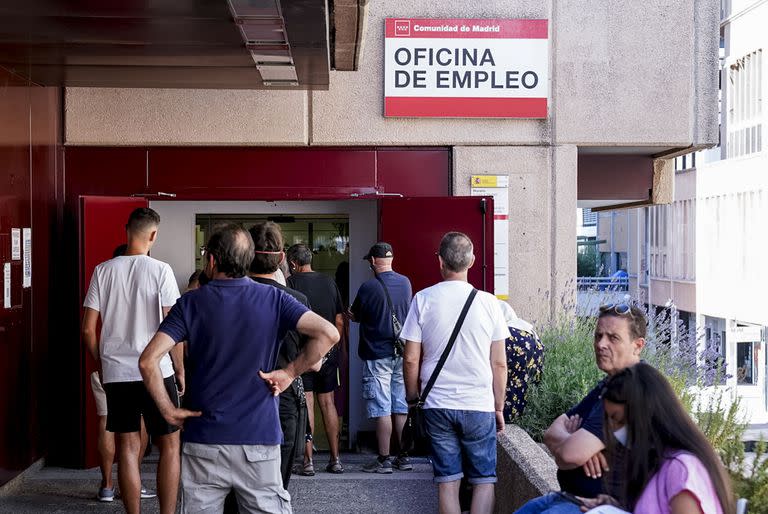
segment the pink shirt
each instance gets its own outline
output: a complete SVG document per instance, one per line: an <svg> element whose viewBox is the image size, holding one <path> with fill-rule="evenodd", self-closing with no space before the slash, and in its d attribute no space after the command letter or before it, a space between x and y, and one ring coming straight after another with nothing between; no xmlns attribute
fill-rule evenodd
<svg viewBox="0 0 768 514"><path fill-rule="evenodd" d="M707 471L699 459L688 452L679 451L670 454L669 458L665 460L660 469L651 479L643 491L634 509L634 513L651 514L670 514L670 501L682 491L686 491L693 495L698 501L704 514L723 514L722 509L711 479Z"/></svg>

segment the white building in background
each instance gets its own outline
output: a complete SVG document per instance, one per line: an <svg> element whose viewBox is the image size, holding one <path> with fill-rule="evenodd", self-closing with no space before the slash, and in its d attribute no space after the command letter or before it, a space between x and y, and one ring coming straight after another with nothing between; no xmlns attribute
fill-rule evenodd
<svg viewBox="0 0 768 514"><path fill-rule="evenodd" d="M722 30L724 41L724 57L721 75L722 94L720 159L702 163L697 170L697 213L696 238L699 249L696 261L698 319L712 342L721 346L725 353L728 371L754 423L768 423L768 353L765 348L768 323L768 159L765 136L767 118L764 100L768 95L765 54L768 50L768 1L724 0Z"/></svg>
<svg viewBox="0 0 768 514"><path fill-rule="evenodd" d="M677 158L674 200L673 204L600 212L597 221L597 239L607 242L598 246L606 275L622 268L629 273L629 295L660 310L668 309L691 331L700 335L700 349L708 347L718 350L725 359L728 378L726 382L742 399L743 410L752 424L768 423L768 352L766 346L768 330L768 139L765 100L768 96L768 59L768 2L764 0L724 0L722 5L721 94L721 144L718 148Z"/></svg>

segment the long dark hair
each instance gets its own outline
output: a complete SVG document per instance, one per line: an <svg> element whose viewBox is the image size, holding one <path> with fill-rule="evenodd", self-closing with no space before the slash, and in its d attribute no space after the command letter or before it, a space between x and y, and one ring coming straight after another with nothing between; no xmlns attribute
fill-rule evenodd
<svg viewBox="0 0 768 514"><path fill-rule="evenodd" d="M625 418L627 430L627 449L624 473L624 498L634 505L651 478L660 468L668 453L677 450L687 451L699 459L709 474L724 514L735 514L735 502L728 477L723 465L704 435L685 410L669 383L661 373L651 366L641 362L616 374L607 381L602 395L603 399L625 406ZM610 433L608 415L604 419L605 439L608 443L609 452L616 452L614 437Z"/></svg>

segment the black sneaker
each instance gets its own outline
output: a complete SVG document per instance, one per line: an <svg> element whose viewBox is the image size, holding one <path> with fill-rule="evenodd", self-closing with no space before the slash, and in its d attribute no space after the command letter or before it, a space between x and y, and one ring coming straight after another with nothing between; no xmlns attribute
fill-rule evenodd
<svg viewBox="0 0 768 514"><path fill-rule="evenodd" d="M414 469L408 457L404 455L395 458L393 463L393 467L401 471L410 471Z"/></svg>
<svg viewBox="0 0 768 514"><path fill-rule="evenodd" d="M388 458L383 462L376 458L369 463L362 466L362 472L373 473L389 474L393 473L393 469L392 464Z"/></svg>

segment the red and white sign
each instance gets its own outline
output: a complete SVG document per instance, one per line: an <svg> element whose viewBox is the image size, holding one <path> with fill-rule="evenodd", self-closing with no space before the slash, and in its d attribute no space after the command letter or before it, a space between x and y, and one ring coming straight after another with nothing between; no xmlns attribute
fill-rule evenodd
<svg viewBox="0 0 768 514"><path fill-rule="evenodd" d="M385 116L400 117L535 118L546 118L548 110L549 82L549 55L548 20L458 19L407 19L387 18L386 22L385 47Z"/></svg>

